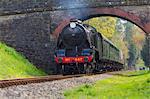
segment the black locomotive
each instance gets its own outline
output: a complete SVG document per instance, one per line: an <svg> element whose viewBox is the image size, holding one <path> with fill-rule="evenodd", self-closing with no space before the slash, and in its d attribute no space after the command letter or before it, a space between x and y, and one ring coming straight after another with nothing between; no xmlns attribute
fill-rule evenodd
<svg viewBox="0 0 150 99"><path fill-rule="evenodd" d="M64 28L63 29L59 36L57 43L57 48L55 52L55 60L57 64L57 69L58 73L69 74L86 73L90 73L103 71L114 70L119 70L123 68L123 64L121 62L120 51L116 46L115 48L114 44L99 33L97 32L95 28L89 25L85 24L78 20L71 20L69 24Z"/></svg>

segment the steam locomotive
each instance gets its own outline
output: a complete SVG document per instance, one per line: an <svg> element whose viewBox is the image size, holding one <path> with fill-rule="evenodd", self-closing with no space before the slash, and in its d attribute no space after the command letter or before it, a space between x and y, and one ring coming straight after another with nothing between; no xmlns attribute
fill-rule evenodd
<svg viewBox="0 0 150 99"><path fill-rule="evenodd" d="M58 73L67 74L89 73L94 73L103 71L114 70L119 70L123 69L123 65L121 61L121 59L120 50L110 41L103 36L102 35L102 34L97 32L97 30L93 27L87 24L83 24L80 20L71 20L69 24L65 27L64 27L62 31L59 35L57 43L57 47L55 53L55 61L57 64L57 71Z"/></svg>

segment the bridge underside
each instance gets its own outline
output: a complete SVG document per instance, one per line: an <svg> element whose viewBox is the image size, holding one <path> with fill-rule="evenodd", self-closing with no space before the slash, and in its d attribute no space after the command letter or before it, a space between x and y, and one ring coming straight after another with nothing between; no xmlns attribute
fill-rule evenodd
<svg viewBox="0 0 150 99"><path fill-rule="evenodd" d="M149 29L150 23L150 14L143 14L143 11L139 11L138 13L133 13L132 11L130 8L130 12L129 12L125 10L121 7L116 7L112 8L96 8L82 9L64 10L57 12L57 11L55 12L54 10L53 15L52 20L53 18L52 24L54 20L56 22L59 24L53 25L52 29L55 31L51 33L57 36L57 34L58 36L64 26L66 26L71 18L77 18L82 20L86 20L90 18L104 16L110 16L122 18L131 22L134 24L135 24L141 28L146 34L149 34L150 32L150 27ZM131 11L132 13L130 13Z"/></svg>

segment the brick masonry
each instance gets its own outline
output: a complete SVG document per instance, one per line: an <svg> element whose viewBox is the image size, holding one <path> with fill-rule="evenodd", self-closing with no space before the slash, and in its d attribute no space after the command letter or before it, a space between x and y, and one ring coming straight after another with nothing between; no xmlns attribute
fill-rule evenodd
<svg viewBox="0 0 150 99"><path fill-rule="evenodd" d="M133 5L122 4L122 6L117 5L112 3L106 2L100 3L101 0L93 0L93 2L92 3L87 0L74 0L70 2L67 0L63 2L59 2L59 0L5 0L1 0L0 5L0 42L4 42L8 45L13 47L18 51L22 53L30 61L37 66L37 67L42 69L48 73L52 73L51 72L55 73L56 67L55 69L56 65L54 62L54 52L56 45L57 37L60 32L61 32L62 26L65 26L70 18L78 18L84 20L97 16L108 15L116 16L121 17L133 22L142 28L147 34L150 33L150 7L149 5L139 6L132 4ZM75 4L71 2L77 2Z"/></svg>
<svg viewBox="0 0 150 99"><path fill-rule="evenodd" d="M43 69L47 72L49 73L52 69L53 71L54 63L53 56L55 45L55 41L57 40L53 39L53 38L50 33L51 30L50 29L51 21L50 12L44 12L40 13L36 13L28 14L16 15L1 17L0 20L0 41L2 41L13 47L18 51L25 55L28 59L38 67Z"/></svg>

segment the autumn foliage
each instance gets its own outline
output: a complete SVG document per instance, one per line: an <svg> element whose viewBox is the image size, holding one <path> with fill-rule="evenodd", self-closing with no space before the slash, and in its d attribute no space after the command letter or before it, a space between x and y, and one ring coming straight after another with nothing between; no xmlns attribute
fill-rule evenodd
<svg viewBox="0 0 150 99"><path fill-rule="evenodd" d="M100 33L105 36L113 42L121 51L123 56L123 60L126 65L135 66L137 62L138 63L143 63L141 57L141 52L142 48L145 38L145 34L140 28L128 21L126 21L122 19L115 17L106 16L104 17L98 17L87 20L84 23L94 26L97 30Z"/></svg>

